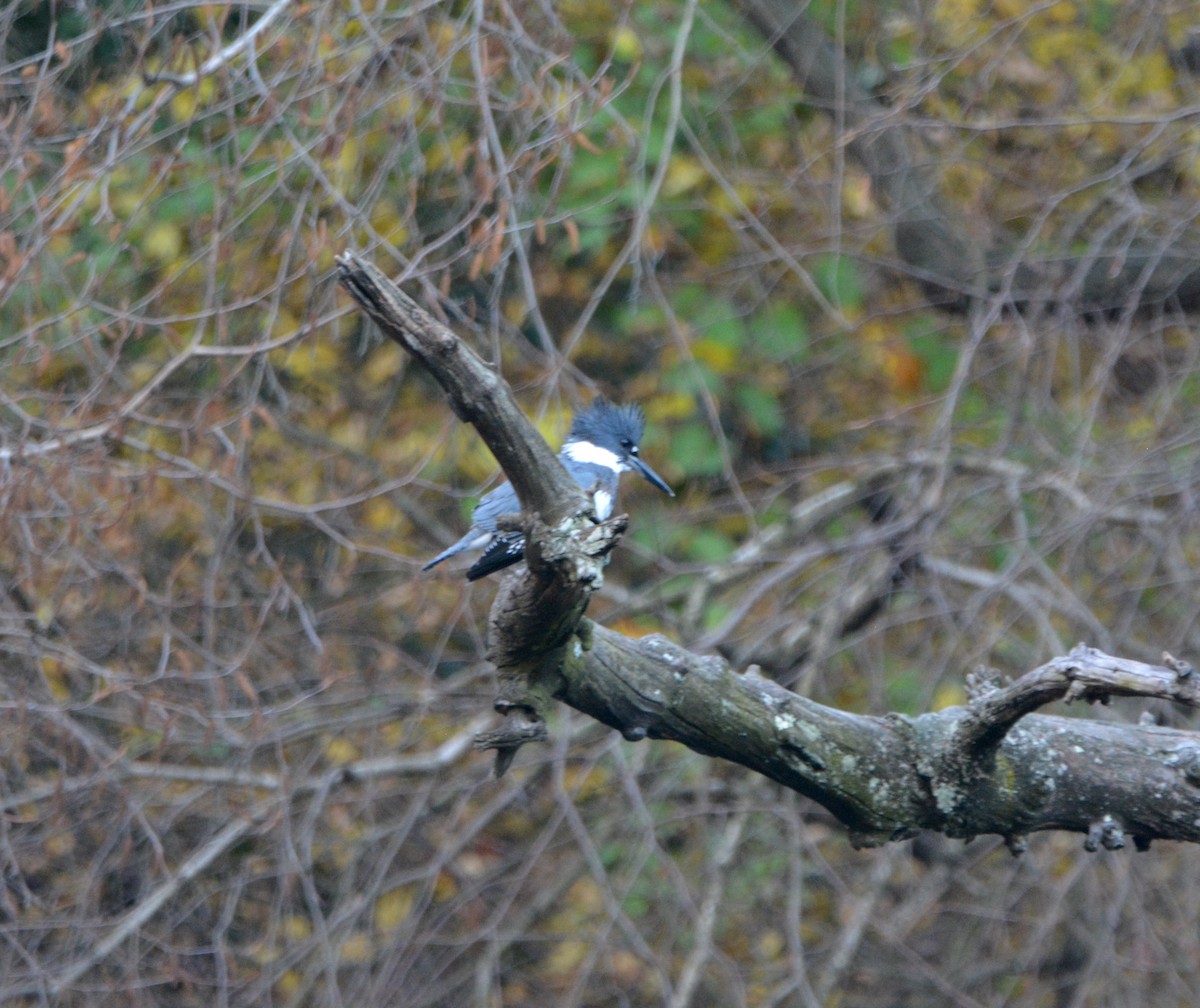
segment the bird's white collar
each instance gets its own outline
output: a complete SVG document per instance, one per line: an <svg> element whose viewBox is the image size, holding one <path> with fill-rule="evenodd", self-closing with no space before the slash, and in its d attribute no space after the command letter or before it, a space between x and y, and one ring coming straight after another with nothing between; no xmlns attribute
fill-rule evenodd
<svg viewBox="0 0 1200 1008"><path fill-rule="evenodd" d="M563 445L562 453L571 460L579 463L595 465L607 468L618 474L627 470L617 454L608 449L596 445L588 441L570 441Z"/></svg>

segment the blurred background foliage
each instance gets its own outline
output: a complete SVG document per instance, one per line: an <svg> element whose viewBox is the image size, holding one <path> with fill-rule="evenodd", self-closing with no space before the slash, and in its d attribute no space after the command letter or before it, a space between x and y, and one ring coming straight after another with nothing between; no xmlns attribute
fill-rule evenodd
<svg viewBox="0 0 1200 1008"><path fill-rule="evenodd" d="M330 280L334 254L361 248L499 366L552 442L596 393L643 404L650 419L643 454L679 492L675 501L627 484L633 526L591 615L627 633L663 632L852 710L914 712L961 701L963 673L984 664L1015 675L1081 640L1139 658L1196 651L1196 348L1194 320L1174 311L1084 316L1048 289L1039 313L994 298L964 313L937 306L896 256L888 209L848 153L836 112L809 100L738 4L541 2L61 3L21 0L0 12L0 645L1 665L0 992L8 1005L1183 1005L1195 1002L1200 890L1193 851L1081 856L1078 838L1042 836L1018 862L988 839L966 847L934 839L858 853L822 811L740 771L660 743L629 744L568 711L501 782L468 746L494 691L482 641L492 586L416 569L460 532L496 467L425 376L360 320ZM1194 232L1200 199L1200 90L1189 0L941 0L931 3L812 0L803 13L840 48L843 72L924 139L944 199L971 238L1012 258L1077 254L1114 235L1165 249Z"/></svg>

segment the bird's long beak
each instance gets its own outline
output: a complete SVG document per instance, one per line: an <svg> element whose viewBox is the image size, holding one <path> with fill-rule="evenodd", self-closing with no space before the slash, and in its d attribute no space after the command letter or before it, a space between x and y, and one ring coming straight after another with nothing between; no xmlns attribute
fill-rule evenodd
<svg viewBox="0 0 1200 1008"><path fill-rule="evenodd" d="M630 456L627 461L629 466L647 481L669 496L675 496L673 491L665 481L650 467L637 456Z"/></svg>

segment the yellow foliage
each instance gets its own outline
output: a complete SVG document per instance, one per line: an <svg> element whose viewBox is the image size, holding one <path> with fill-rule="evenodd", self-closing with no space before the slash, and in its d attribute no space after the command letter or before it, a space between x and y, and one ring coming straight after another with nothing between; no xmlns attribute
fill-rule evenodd
<svg viewBox="0 0 1200 1008"><path fill-rule="evenodd" d="M301 971L290 969L280 975L274 984L274 990L281 999L288 1000L297 994L303 983Z"/></svg>
<svg viewBox="0 0 1200 1008"><path fill-rule="evenodd" d="M1044 10L1039 12L1042 18L1051 23L1064 24L1074 24L1078 18L1078 9L1076 3L1071 0L1060 0Z"/></svg>
<svg viewBox="0 0 1200 1008"><path fill-rule="evenodd" d="M992 9L997 18L1006 21L1012 20L1027 13L1030 5L1030 0L993 0Z"/></svg>
<svg viewBox="0 0 1200 1008"><path fill-rule="evenodd" d="M1165 52L1156 51L1144 54L1135 59L1122 62L1113 85L1111 99L1114 105L1121 106L1132 103L1157 107L1163 105L1170 96L1170 91L1174 83L1174 72Z"/></svg>
<svg viewBox="0 0 1200 1008"><path fill-rule="evenodd" d="M481 482L495 476L498 469L496 462L490 451L472 428L459 427L452 432L450 438L454 447L453 453L459 469L470 479Z"/></svg>
<svg viewBox="0 0 1200 1008"><path fill-rule="evenodd" d="M380 727L380 740L385 748L393 750L398 749L405 743L409 735L409 729L407 723L403 720L388 721ZM398 667L388 664L388 656L384 655L380 657L380 667L389 669L397 672Z"/></svg>
<svg viewBox="0 0 1200 1008"><path fill-rule="evenodd" d="M783 935L778 929L769 928L758 936L755 946L755 950L760 958L769 961L777 961L786 947L786 941Z"/></svg>
<svg viewBox="0 0 1200 1008"><path fill-rule="evenodd" d="M197 111L207 109L218 91L215 78L209 76L201 79L195 86L179 90L172 98L169 104L170 113L174 121L183 123L191 122L196 115Z"/></svg>
<svg viewBox="0 0 1200 1008"><path fill-rule="evenodd" d="M610 36L610 48L615 59L630 63L637 62L642 58L644 49L642 42L638 34L628 23L619 26Z"/></svg>
<svg viewBox="0 0 1200 1008"><path fill-rule="evenodd" d="M1049 66L1060 61L1069 61L1079 58L1082 38L1080 32L1077 28L1056 27L1046 28L1031 35L1029 43L1029 54L1040 65Z"/></svg>
<svg viewBox="0 0 1200 1008"><path fill-rule="evenodd" d="M49 600L44 599L39 601L35 609L35 617L40 628L44 630L48 628L54 620L56 615L55 608ZM48 658L44 658L43 662L50 662L57 666L58 663L53 659Z"/></svg>
<svg viewBox="0 0 1200 1008"><path fill-rule="evenodd" d="M57 234L48 241L47 248L56 258L64 259L71 255L74 250L74 246L70 237L65 234Z"/></svg>
<svg viewBox="0 0 1200 1008"><path fill-rule="evenodd" d="M605 32L610 33L619 6L609 3L596 0L561 0L555 5L557 13L571 33L585 37L602 38Z"/></svg>
<svg viewBox="0 0 1200 1008"><path fill-rule="evenodd" d="M435 880L433 890L433 898L434 902L440 903L450 899L457 895L459 888L458 882L450 872L443 870L438 873Z"/></svg>
<svg viewBox="0 0 1200 1008"><path fill-rule="evenodd" d="M696 403L694 397L685 392L670 392L657 395L647 404L646 411L649 422L653 424L663 423L674 420L687 419L696 414Z"/></svg>
<svg viewBox="0 0 1200 1008"><path fill-rule="evenodd" d="M391 532L395 529L400 513L393 503L384 496L372 497L363 507L363 522L364 526L374 532L383 533Z"/></svg>
<svg viewBox="0 0 1200 1008"><path fill-rule="evenodd" d="M728 262L729 258L736 253L739 241L728 225L724 217L709 212L704 216L707 224L702 241L697 244L694 251L702 262L710 266L718 266Z"/></svg>
<svg viewBox="0 0 1200 1008"><path fill-rule="evenodd" d="M53 859L57 859L67 856L75 850L76 842L74 835L70 830L64 830L47 836L43 843L46 854Z"/></svg>
<svg viewBox="0 0 1200 1008"><path fill-rule="evenodd" d="M574 792L578 800L582 801L594 796L606 794L611 788L611 775L606 769L596 766L594 767L570 767L564 773L564 784L567 789Z"/></svg>
<svg viewBox="0 0 1200 1008"><path fill-rule="evenodd" d="M848 171L845 183L842 188L842 207L845 214L849 217L856 219L866 219L877 210L872 195L872 187L870 178L863 174Z"/></svg>
<svg viewBox="0 0 1200 1008"><path fill-rule="evenodd" d="M430 25L429 30L430 38L434 45L439 58L447 56L459 38L459 33L455 24L449 20L442 20Z"/></svg>
<svg viewBox="0 0 1200 1008"><path fill-rule="evenodd" d="M312 924L308 917L296 914L288 914L282 918L280 928L283 937L290 942L301 942L307 940L312 935Z"/></svg>
<svg viewBox="0 0 1200 1008"><path fill-rule="evenodd" d="M932 702L932 709L936 711L963 705L967 700L965 692L961 684L956 682L946 682L941 684L935 693Z"/></svg>
<svg viewBox="0 0 1200 1008"><path fill-rule="evenodd" d="M176 454L179 450L179 434L161 427L153 427L144 432L142 439L148 448L170 454Z"/></svg>
<svg viewBox="0 0 1200 1008"><path fill-rule="evenodd" d="M294 377L328 382L337 372L340 360L338 350L329 342L320 338L316 338L297 343L283 350L272 351L272 358ZM272 327L272 337L279 337L294 333L299 329L296 321L287 312L281 312L276 326Z"/></svg>
<svg viewBox="0 0 1200 1008"><path fill-rule="evenodd" d="M322 490L322 483L316 471L311 468L306 468L296 472L294 478L289 482L283 496L293 503L303 506L314 504L321 498Z"/></svg>
<svg viewBox="0 0 1200 1008"><path fill-rule="evenodd" d="M742 207L753 207L758 199L757 190L748 182L742 181L735 184L730 192L730 187L726 186L715 187L712 193L707 196L708 204L713 212L731 217L740 215L743 211Z"/></svg>
<svg viewBox="0 0 1200 1008"><path fill-rule="evenodd" d="M977 162L956 161L946 166L943 172L945 191L966 202L972 201L989 192L994 183L994 178L987 167Z"/></svg>
<svg viewBox="0 0 1200 1008"><path fill-rule="evenodd" d="M587 955L591 947L591 942L572 939L560 942L554 946L545 961L545 972L551 976L561 978L571 976Z"/></svg>
<svg viewBox="0 0 1200 1008"><path fill-rule="evenodd" d="M466 154L472 143L471 138L464 133L460 132L441 138L441 142L433 145L426 155L426 164L427 172L431 174L445 170L457 171L460 167Z"/></svg>
<svg viewBox="0 0 1200 1008"><path fill-rule="evenodd" d="M344 964L360 964L370 961L373 953L373 944L369 935L364 931L356 930L344 939L339 946L338 957Z"/></svg>
<svg viewBox="0 0 1200 1008"><path fill-rule="evenodd" d="M340 149L336 153L333 164L333 178L338 185L342 186L357 175L357 171L362 159L362 147L359 138L352 135L344 136Z"/></svg>
<svg viewBox="0 0 1200 1008"><path fill-rule="evenodd" d="M1144 439L1152 443L1153 439L1158 432L1158 421L1150 414L1139 412L1133 416L1125 426L1126 437L1133 442Z"/></svg>
<svg viewBox="0 0 1200 1008"><path fill-rule="evenodd" d="M694 156L685 154L677 154L671 156L662 188L663 195L670 197L678 196L698 186L708 178L708 171L700 160Z"/></svg>
<svg viewBox="0 0 1200 1008"><path fill-rule="evenodd" d="M330 424L328 428L328 435L333 442L355 452L364 452L368 446L368 419L364 414L356 413L347 415L336 422Z"/></svg>
<svg viewBox="0 0 1200 1008"><path fill-rule="evenodd" d="M165 221L159 221L149 227L142 237L140 247L146 256L162 265L170 264L179 258L184 246L184 234L177 224Z"/></svg>
<svg viewBox="0 0 1200 1008"><path fill-rule="evenodd" d="M933 16L952 44L963 43L983 31L980 16L981 0L937 0L933 6Z"/></svg>
<svg viewBox="0 0 1200 1008"><path fill-rule="evenodd" d="M703 338L693 342L692 351L697 360L707 364L716 374L727 374L732 370L739 357L739 349L727 344Z"/></svg>
<svg viewBox="0 0 1200 1008"><path fill-rule="evenodd" d="M610 969L614 977L624 988L641 981L646 975L646 966L640 956L630 951L621 949L613 952L610 957Z"/></svg>
<svg viewBox="0 0 1200 1008"><path fill-rule="evenodd" d="M51 656L41 656L41 669L43 677L54 699L60 703L68 701L71 696L67 672L61 662ZM37 619L44 628L53 618L53 609L44 603L37 607Z"/></svg>
<svg viewBox="0 0 1200 1008"><path fill-rule="evenodd" d="M374 910L374 926L377 931L386 932L396 930L411 914L415 901L415 895L412 886L400 886L383 894L376 900Z"/></svg>
<svg viewBox="0 0 1200 1008"><path fill-rule="evenodd" d="M382 386L402 371L406 364L406 355L398 344L390 341L377 347L371 352L366 361L359 369L359 374L367 386L373 388Z"/></svg>
<svg viewBox="0 0 1200 1008"><path fill-rule="evenodd" d="M576 912L581 914L596 913L603 909L604 903L604 896L597 882L589 877L581 878L571 885L567 892L564 902L564 907L571 908Z"/></svg>
<svg viewBox="0 0 1200 1008"><path fill-rule="evenodd" d="M384 110L389 118L398 121L406 121L413 116L418 106L412 91L408 89L401 89L394 92L387 100Z"/></svg>
<svg viewBox="0 0 1200 1008"><path fill-rule="evenodd" d="M352 742L341 736L337 736L328 740L323 748L327 761L336 766L343 766L355 761L361 757L361 752Z"/></svg>

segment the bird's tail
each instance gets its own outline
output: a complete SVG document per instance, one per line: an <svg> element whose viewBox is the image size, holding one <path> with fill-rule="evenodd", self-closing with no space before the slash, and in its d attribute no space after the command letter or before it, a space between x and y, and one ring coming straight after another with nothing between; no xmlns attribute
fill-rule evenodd
<svg viewBox="0 0 1200 1008"><path fill-rule="evenodd" d="M466 578L470 581L475 581L489 574L506 568L522 560L524 556L524 535L518 531L494 535L485 551L467 571Z"/></svg>
<svg viewBox="0 0 1200 1008"><path fill-rule="evenodd" d="M491 539L490 533L482 533L478 528L472 528L466 535L422 566L421 571L427 571L447 559L469 548L485 546Z"/></svg>

